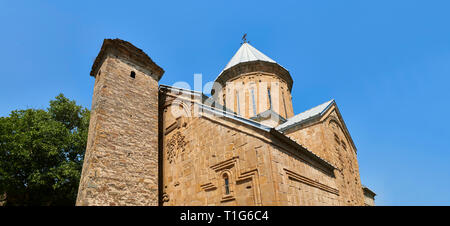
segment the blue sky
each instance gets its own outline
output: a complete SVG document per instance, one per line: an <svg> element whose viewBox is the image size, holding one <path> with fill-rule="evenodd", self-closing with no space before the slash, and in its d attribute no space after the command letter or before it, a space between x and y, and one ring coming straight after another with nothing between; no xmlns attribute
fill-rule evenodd
<svg viewBox="0 0 450 226"><path fill-rule="evenodd" d="M0 1L0 116L7 116L11 110L29 108L47 108L49 100L61 93L90 109L94 80L88 73L104 38L119 38L129 41L143 50L166 71L160 83L170 85L183 80L193 85L193 73L202 73L204 83L213 80L240 46L241 36L246 32L252 45L288 69L294 79L293 96L294 110L296 114L334 98L338 105L358 149L358 157L362 182L377 193L376 205L450 205L450 150L449 113L450 39L450 1L389 1L222 1L126 1Z"/></svg>

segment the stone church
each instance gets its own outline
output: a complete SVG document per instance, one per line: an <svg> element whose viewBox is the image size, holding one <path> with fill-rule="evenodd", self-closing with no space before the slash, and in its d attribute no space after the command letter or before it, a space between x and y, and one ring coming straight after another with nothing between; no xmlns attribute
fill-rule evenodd
<svg viewBox="0 0 450 226"><path fill-rule="evenodd" d="M210 97L196 91L158 84L165 71L146 54L130 43L119 39L105 39L90 73L95 79L88 139L76 205L150 205L170 206L183 205L207 206L216 205L265 206L342 205L374 205L375 193L361 184L356 147L335 101L328 101L295 116L292 101L293 80L289 71L244 40L239 49L215 80Z"/></svg>

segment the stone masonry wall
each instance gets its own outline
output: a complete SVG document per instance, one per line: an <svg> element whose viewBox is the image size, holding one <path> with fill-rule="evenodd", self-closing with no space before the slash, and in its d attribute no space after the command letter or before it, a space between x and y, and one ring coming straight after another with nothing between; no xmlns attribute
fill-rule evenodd
<svg viewBox="0 0 450 226"><path fill-rule="evenodd" d="M103 62L96 76L92 106L91 117L87 147L76 205L158 205L158 157L157 153L158 137L158 86L156 78L149 75L147 71L135 65L124 56L107 53ZM130 77L132 70L135 74L135 78Z"/></svg>
<svg viewBox="0 0 450 226"><path fill-rule="evenodd" d="M269 150L271 157L271 166L274 176L275 187L278 192L280 201L279 204L285 206L322 206L339 205L340 192L337 188L335 177L324 172L297 158L291 154L279 150L279 148L273 147Z"/></svg>
<svg viewBox="0 0 450 226"><path fill-rule="evenodd" d="M375 206L375 204L374 197L367 195L365 195L364 198L364 204L367 206Z"/></svg>
<svg viewBox="0 0 450 226"><path fill-rule="evenodd" d="M278 140L272 138L268 133L238 122L222 117L217 117L209 113L205 113L200 117L191 117L175 116L171 113L173 108L190 114L193 107L186 104L179 106L170 104L169 97L167 99L163 115L163 147L162 160L163 170L162 174L163 186L162 205L307 205L337 205L337 191L333 177L314 167L298 157L291 154L287 151L290 147ZM226 194L224 178L226 174L230 180L229 190L231 194Z"/></svg>
<svg viewBox="0 0 450 226"><path fill-rule="evenodd" d="M329 162L338 168L335 172L337 185L340 191L340 205L364 205L364 198L362 190L356 153L355 150L347 136L345 135L341 120L340 121L334 107L334 105L322 119L309 125L302 126L301 128L294 128L285 132L292 139L303 145L316 154Z"/></svg>

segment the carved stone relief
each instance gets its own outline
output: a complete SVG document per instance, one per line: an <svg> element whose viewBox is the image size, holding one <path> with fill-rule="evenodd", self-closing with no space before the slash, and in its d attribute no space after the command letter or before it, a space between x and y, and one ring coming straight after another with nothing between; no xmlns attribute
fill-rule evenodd
<svg viewBox="0 0 450 226"><path fill-rule="evenodd" d="M185 136L182 135L181 132L178 131L167 140L166 149L166 156L169 163L173 163L179 154L184 152L187 143L185 140Z"/></svg>

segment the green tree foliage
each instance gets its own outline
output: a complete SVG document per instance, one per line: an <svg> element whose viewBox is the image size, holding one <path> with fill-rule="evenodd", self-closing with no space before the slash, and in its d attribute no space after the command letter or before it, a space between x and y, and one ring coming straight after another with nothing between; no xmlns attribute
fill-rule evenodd
<svg viewBox="0 0 450 226"><path fill-rule="evenodd" d="M55 100L50 100L50 106L47 110L36 109L16 110L11 112L9 117L0 117L0 197L4 199L4 205L74 205L76 198L87 139L90 111L77 105L74 101L68 99L61 93Z"/></svg>

